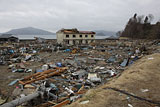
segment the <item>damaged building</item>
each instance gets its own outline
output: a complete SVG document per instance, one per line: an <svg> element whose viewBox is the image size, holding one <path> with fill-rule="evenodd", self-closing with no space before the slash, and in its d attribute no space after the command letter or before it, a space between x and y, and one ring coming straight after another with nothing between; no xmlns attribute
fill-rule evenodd
<svg viewBox="0 0 160 107"><path fill-rule="evenodd" d="M0 36L0 41L3 42L19 42L19 38L12 34L3 34L1 35Z"/></svg>
<svg viewBox="0 0 160 107"><path fill-rule="evenodd" d="M56 33L57 39L57 43L60 44L66 44L75 45L88 44L95 41L95 35L96 33L92 31L79 31L76 29L62 29L57 32Z"/></svg>

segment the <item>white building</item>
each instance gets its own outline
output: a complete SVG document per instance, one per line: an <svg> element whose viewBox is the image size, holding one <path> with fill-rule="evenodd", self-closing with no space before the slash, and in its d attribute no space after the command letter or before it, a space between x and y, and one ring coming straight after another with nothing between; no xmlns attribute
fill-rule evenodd
<svg viewBox="0 0 160 107"><path fill-rule="evenodd" d="M74 45L78 44L76 45L80 44L78 45L83 44L88 44L95 41L95 32L91 31L79 31L76 29L62 29L57 32L56 33L57 39L57 43L60 44L67 44Z"/></svg>

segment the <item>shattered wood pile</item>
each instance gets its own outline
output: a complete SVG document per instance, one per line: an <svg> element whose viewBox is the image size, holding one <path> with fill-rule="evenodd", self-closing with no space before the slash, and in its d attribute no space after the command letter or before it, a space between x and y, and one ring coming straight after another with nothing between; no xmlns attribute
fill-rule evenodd
<svg viewBox="0 0 160 107"><path fill-rule="evenodd" d="M52 76L55 75L59 74L63 72L68 68L66 67L64 68L59 68L47 70L43 72L39 72L34 74L30 76L24 77L24 79L19 81L20 84L24 85L32 83L36 81L42 80Z"/></svg>

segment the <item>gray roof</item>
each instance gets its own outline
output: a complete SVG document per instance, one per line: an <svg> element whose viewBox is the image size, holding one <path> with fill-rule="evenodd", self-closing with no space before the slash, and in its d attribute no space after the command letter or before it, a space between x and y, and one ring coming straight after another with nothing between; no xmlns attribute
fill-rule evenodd
<svg viewBox="0 0 160 107"><path fill-rule="evenodd" d="M18 37L16 37L12 34L2 34L1 33L0 38L17 38L18 40Z"/></svg>

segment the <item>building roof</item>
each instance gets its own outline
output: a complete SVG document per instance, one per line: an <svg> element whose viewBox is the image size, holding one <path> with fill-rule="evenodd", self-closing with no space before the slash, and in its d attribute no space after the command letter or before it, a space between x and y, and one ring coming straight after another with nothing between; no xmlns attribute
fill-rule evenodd
<svg viewBox="0 0 160 107"><path fill-rule="evenodd" d="M80 34L95 34L95 32L91 31L79 31Z"/></svg>
<svg viewBox="0 0 160 107"><path fill-rule="evenodd" d="M73 29L62 29L57 32L62 32L66 34L95 34L95 32L91 31L79 31L75 28Z"/></svg>
<svg viewBox="0 0 160 107"><path fill-rule="evenodd" d="M17 38L18 40L18 37L16 37L12 34L2 34L1 33L0 38L7 38L5 39L10 38Z"/></svg>

